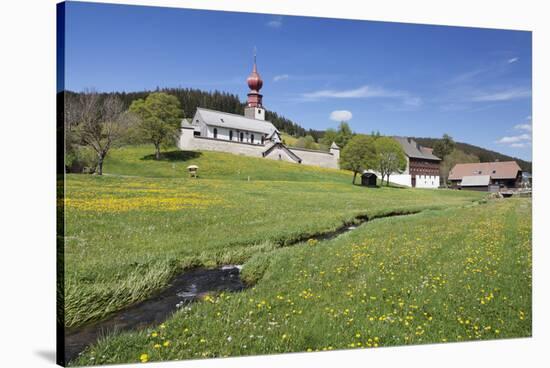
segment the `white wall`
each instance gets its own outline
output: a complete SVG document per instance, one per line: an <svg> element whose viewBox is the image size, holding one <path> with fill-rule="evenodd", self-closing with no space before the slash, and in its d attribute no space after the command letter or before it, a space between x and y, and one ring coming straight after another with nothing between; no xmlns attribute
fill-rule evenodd
<svg viewBox="0 0 550 368"><path fill-rule="evenodd" d="M396 184L405 186L410 187L412 186L411 181L411 175L407 174L391 174L389 178L389 181ZM379 173L376 174L380 177Z"/></svg>
<svg viewBox="0 0 550 368"><path fill-rule="evenodd" d="M417 175L416 176L416 187L419 188L438 188L440 183L440 178L439 176Z"/></svg>
<svg viewBox="0 0 550 368"><path fill-rule="evenodd" d="M282 160L295 163L297 162L284 150L279 147L276 147L270 151L268 155L264 156L265 158L275 160Z"/></svg>
<svg viewBox="0 0 550 368"><path fill-rule="evenodd" d="M229 133L231 129L233 132L232 141L240 142L240 137L239 139L240 132L243 132L243 142L247 143L251 143L252 134L254 137L254 144L258 145L262 145L261 141L262 133L256 132L232 129L220 127L215 127L207 126L206 131L206 137L214 139L214 129L217 129L217 139L229 141Z"/></svg>
<svg viewBox="0 0 550 368"><path fill-rule="evenodd" d="M338 168L338 158L333 154L328 152L311 150L302 149L298 149L293 147L287 147L295 154L302 159L302 164L322 167L329 168Z"/></svg>
<svg viewBox="0 0 550 368"><path fill-rule="evenodd" d="M228 140L229 134L229 130L225 128L218 128L218 139L213 139L213 131L209 133L205 136L195 137L193 127L186 127L181 129L180 137L178 143L178 147L183 150L200 150L224 152L255 157L263 157L262 153L269 148L272 143L267 141L265 145L261 145L261 140L256 143L256 133L255 136L255 144L238 142L236 132L233 141ZM301 164L330 168L338 168L338 156L333 153L320 151L296 149L286 147L298 156L302 160ZM287 161L296 162L283 151L273 150L277 153L270 152L269 159L279 159L279 153L281 153L281 158Z"/></svg>

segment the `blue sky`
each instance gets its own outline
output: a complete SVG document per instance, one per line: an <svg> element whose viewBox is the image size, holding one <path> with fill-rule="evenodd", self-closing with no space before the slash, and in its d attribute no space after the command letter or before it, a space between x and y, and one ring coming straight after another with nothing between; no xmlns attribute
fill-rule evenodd
<svg viewBox="0 0 550 368"><path fill-rule="evenodd" d="M302 17L70 2L66 8L65 88L76 91L91 88L101 91L134 91L159 87L188 87L236 93L244 102L248 90L245 80L251 70L253 50L257 48L258 70L264 80L264 106L308 128L323 129L337 126L340 119L346 118L355 132L369 133L374 130L389 135L438 137L447 132L457 140L481 146L527 160L531 160L531 97L532 75L531 65L532 45L530 32Z"/></svg>

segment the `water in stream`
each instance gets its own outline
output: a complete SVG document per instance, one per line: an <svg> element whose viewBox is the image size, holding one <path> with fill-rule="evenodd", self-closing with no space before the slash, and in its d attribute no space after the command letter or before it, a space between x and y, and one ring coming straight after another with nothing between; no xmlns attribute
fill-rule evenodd
<svg viewBox="0 0 550 368"><path fill-rule="evenodd" d="M65 363L77 357L86 347L95 343L99 337L111 333L132 330L138 330L164 322L170 315L183 306L197 300L202 296L208 293L226 291L242 291L246 286L240 278L240 266L234 264L215 269L207 269L201 268L186 271L174 278L164 290L146 300L128 307L115 313L106 319L86 326L65 330ZM311 236L305 236L294 240L285 246L296 244L311 239L320 241L329 240L357 228L359 224L369 221L365 215L356 218L354 224L346 224L333 231L318 234ZM401 215L402 213L392 213L387 216Z"/></svg>

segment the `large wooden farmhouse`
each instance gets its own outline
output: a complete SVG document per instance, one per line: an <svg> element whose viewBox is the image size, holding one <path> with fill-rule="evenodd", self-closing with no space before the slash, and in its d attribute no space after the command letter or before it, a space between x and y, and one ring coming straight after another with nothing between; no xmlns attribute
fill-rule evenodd
<svg viewBox="0 0 550 368"><path fill-rule="evenodd" d="M407 161L407 165L405 171L401 173L395 173L390 176L390 181L402 185L410 187L427 188L438 188L440 184L440 177L439 168L441 159L433 154L431 149L420 145L411 138L401 137L393 137L401 146L405 154Z"/></svg>
<svg viewBox="0 0 550 368"><path fill-rule="evenodd" d="M467 163L454 165L449 174L449 180L453 188L460 189L484 191L498 191L519 188L522 182L522 171L519 165L514 161L505 161L501 162Z"/></svg>

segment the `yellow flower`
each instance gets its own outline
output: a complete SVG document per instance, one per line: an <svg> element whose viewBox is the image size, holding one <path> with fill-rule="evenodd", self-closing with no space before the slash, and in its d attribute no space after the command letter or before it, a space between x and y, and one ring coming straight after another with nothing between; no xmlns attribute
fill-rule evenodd
<svg viewBox="0 0 550 368"><path fill-rule="evenodd" d="M170 345L170 341L165 341L163 344L164 347L168 347Z"/></svg>
<svg viewBox="0 0 550 368"><path fill-rule="evenodd" d="M148 354L144 353L140 355L140 361L143 363L147 362L149 357Z"/></svg>
<svg viewBox="0 0 550 368"><path fill-rule="evenodd" d="M158 333L156 332L154 332L150 335L153 337L157 337L158 335Z"/></svg>
<svg viewBox="0 0 550 368"><path fill-rule="evenodd" d="M157 344L154 345L154 348L158 349L162 346L161 345L157 343Z"/></svg>

